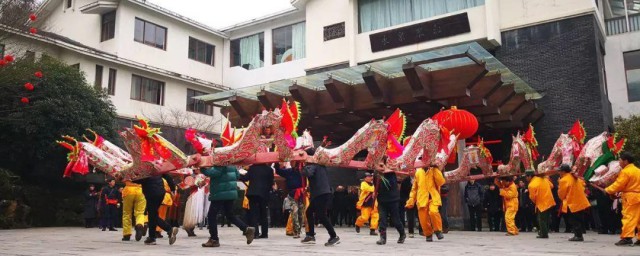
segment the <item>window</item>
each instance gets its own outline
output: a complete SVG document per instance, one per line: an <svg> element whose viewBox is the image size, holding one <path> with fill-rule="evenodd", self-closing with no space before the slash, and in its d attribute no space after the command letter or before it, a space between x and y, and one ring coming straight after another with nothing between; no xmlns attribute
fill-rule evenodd
<svg viewBox="0 0 640 256"><path fill-rule="evenodd" d="M134 41L142 43L161 49L166 49L166 44L167 28L157 25L153 23L142 20L143 19L135 18L135 28Z"/></svg>
<svg viewBox="0 0 640 256"><path fill-rule="evenodd" d="M300 59L305 57L305 22L295 24L279 28L273 30L273 50L272 63L276 64L290 61Z"/></svg>
<svg viewBox="0 0 640 256"><path fill-rule="evenodd" d="M263 67L264 63L264 33L260 33L254 35L238 39L232 40L231 43L231 67L237 66L241 66L247 70Z"/></svg>
<svg viewBox="0 0 640 256"><path fill-rule="evenodd" d="M360 32L367 32L409 22L423 19L439 15L453 12L482 5L484 5L484 0L392 0L358 0L359 22Z"/></svg>
<svg viewBox="0 0 640 256"><path fill-rule="evenodd" d="M35 62L35 52L31 51L28 51L28 49L25 53L24 57L25 59L26 60L30 62Z"/></svg>
<svg viewBox="0 0 640 256"><path fill-rule="evenodd" d="M78 63L76 64L71 65L69 66L78 70L80 70L80 63Z"/></svg>
<svg viewBox="0 0 640 256"><path fill-rule="evenodd" d="M72 4L73 0L66 0L66 8L71 8L72 6Z"/></svg>
<svg viewBox="0 0 640 256"><path fill-rule="evenodd" d="M102 90L102 86L103 70L103 66L99 65L96 65L94 87L99 90Z"/></svg>
<svg viewBox="0 0 640 256"><path fill-rule="evenodd" d="M5 46L4 44L0 44L0 59L4 58L5 50Z"/></svg>
<svg viewBox="0 0 640 256"><path fill-rule="evenodd" d="M101 42L111 39L113 39L115 35L115 27L116 11L111 11L113 12L109 12L102 15L101 34Z"/></svg>
<svg viewBox="0 0 640 256"><path fill-rule="evenodd" d="M628 52L624 53L624 62L625 66L627 83L628 97L628 102L640 101L640 50L638 51Z"/></svg>
<svg viewBox="0 0 640 256"><path fill-rule="evenodd" d="M110 95L115 95L115 87L116 83L117 71L116 69L111 68L109 69L108 84L107 93Z"/></svg>
<svg viewBox="0 0 640 256"><path fill-rule="evenodd" d="M132 75L131 99L159 105L163 105L163 98L165 83L163 82L147 78L135 75Z"/></svg>
<svg viewBox="0 0 640 256"><path fill-rule="evenodd" d="M201 41L191 37L189 39L188 58L194 60L210 65L214 66L214 56L215 46Z"/></svg>
<svg viewBox="0 0 640 256"><path fill-rule="evenodd" d="M199 113L212 116L213 114L213 106L205 104L205 102L200 100L194 99L193 97L204 95L208 94L207 93L194 90L190 89L187 89L187 104L186 109L188 110L186 111Z"/></svg>

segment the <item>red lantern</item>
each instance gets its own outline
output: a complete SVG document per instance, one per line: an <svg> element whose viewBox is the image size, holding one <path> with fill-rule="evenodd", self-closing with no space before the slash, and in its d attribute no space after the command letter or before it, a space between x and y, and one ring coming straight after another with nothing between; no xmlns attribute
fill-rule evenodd
<svg viewBox="0 0 640 256"><path fill-rule="evenodd" d="M29 19L29 20L33 22L34 21L36 21L37 17L35 14L30 14Z"/></svg>
<svg viewBox="0 0 640 256"><path fill-rule="evenodd" d="M34 77L35 76L38 78L42 78L43 77L43 73L41 71L37 71L34 73Z"/></svg>
<svg viewBox="0 0 640 256"><path fill-rule="evenodd" d="M31 91L35 90L34 89L34 85L32 83L28 82L24 84L24 86L26 90Z"/></svg>
<svg viewBox="0 0 640 256"><path fill-rule="evenodd" d="M479 124L477 119L474 115L469 112L465 110L459 110L456 106L452 106L451 109L446 110L442 110L438 113L433 116L432 119L436 120L439 124L453 131L453 133L459 134L459 139L465 139L473 136L477 132Z"/></svg>
<svg viewBox="0 0 640 256"><path fill-rule="evenodd" d="M37 29L35 28L30 28L30 30L29 30L31 34L36 34L37 33Z"/></svg>
<svg viewBox="0 0 640 256"><path fill-rule="evenodd" d="M4 58L4 60L8 63L9 63L13 61L14 61L14 57L11 55L6 55Z"/></svg>
<svg viewBox="0 0 640 256"><path fill-rule="evenodd" d="M22 103L27 104L29 103L29 99L25 97L22 97L21 100Z"/></svg>

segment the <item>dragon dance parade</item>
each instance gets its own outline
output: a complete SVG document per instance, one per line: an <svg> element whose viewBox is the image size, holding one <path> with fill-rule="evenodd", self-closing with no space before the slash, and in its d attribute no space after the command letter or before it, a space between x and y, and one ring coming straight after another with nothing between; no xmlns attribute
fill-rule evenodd
<svg viewBox="0 0 640 256"><path fill-rule="evenodd" d="M601 256L640 255L640 0L301 0L0 0L0 255L250 255L271 256L294 255L386 256L393 255L532 255Z"/></svg>
<svg viewBox="0 0 640 256"><path fill-rule="evenodd" d="M357 232L365 222L369 222L372 234L376 234L375 225L378 224L380 239L375 243L382 245L387 243L385 220L390 215L400 236L397 243L403 243L407 236L398 216L398 201L386 201L398 192L397 179L409 177L414 179L405 208L417 208L421 227L427 242L444 239L441 217L438 212L440 192L444 184L489 179L496 183L504 200L504 217L508 236L519 235L519 230L514 221L517 211L518 192L513 177L525 175L530 182L528 194L536 208L537 215L544 217L553 203L550 176L561 174L557 195L562 199L562 210L573 218L575 236L568 241L583 241L583 233L580 229L580 214L588 205L585 189L590 186L613 196L622 192L627 209L623 218L623 242L634 235L634 222L640 212L633 203L638 193L623 192L631 186L637 186L637 170L629 153L622 153L626 139L605 131L586 141L587 132L579 120L569 126L568 132L560 134L546 159L541 159L533 126L512 136L509 161L494 168L492 156L480 137L477 144L459 148L457 142L475 135L479 123L473 115L454 106L422 121L412 135L406 129L406 117L399 108L388 118L368 121L342 145L332 146L326 135L317 147L310 131L297 131L301 115L300 103L282 100L281 107L256 114L246 128L238 129L227 123L220 139L211 139L193 129L186 130L185 137L197 154L187 155L161 136L160 128L152 128L146 120L139 118L139 124L119 132L127 150L120 148L89 129L88 133L93 139L83 136L85 141L67 136L57 143L68 149L68 164L63 174L66 178L74 173L85 175L91 166L120 182L142 184L142 192L153 180L165 178L179 180L178 188L192 191L186 204L183 225L190 235L198 223L202 223L210 211L218 211L216 198L224 183L245 178L249 189L265 179L271 184L275 175L285 179L287 186L294 183L299 186L287 189L295 195L301 209L291 213L290 220L307 215L305 220L298 219L292 234L295 238L303 236L302 243L315 243L315 234L308 224L315 216L331 235L325 246L337 245L340 241L325 213L316 209L326 209L325 194L330 192L325 167L339 167L366 171L357 206L361 213L356 223ZM233 215L227 215L241 230L250 244L256 236L259 225L249 226ZM179 228L165 225L172 245ZM540 227L537 238L548 239L548 227ZM210 238L202 247L219 247L218 239ZM141 224L136 224L136 240L141 239ZM260 207L259 203L253 204L251 195L247 194L249 207ZM459 166L447 170L446 165L457 162ZM481 174L470 175L473 168L481 169ZM152 230L163 225L153 223L147 227ZM366 151L366 157L355 157L362 151ZM144 243L155 244L155 238L148 239ZM302 232L300 222L304 222L306 232ZM301 177L302 182L288 181ZM244 174L239 174L237 169L243 169ZM267 236L263 225L262 236ZM208 197L211 202L203 204Z"/></svg>

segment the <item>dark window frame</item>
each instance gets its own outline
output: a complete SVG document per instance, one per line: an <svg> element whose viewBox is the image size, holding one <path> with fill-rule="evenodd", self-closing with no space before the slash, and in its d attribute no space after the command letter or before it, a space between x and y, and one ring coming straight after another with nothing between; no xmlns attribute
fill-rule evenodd
<svg viewBox="0 0 640 256"><path fill-rule="evenodd" d="M100 65L96 65L94 87L99 90L102 90L102 84L104 67Z"/></svg>
<svg viewBox="0 0 640 256"><path fill-rule="evenodd" d="M66 9L68 9L72 7L73 0L66 0Z"/></svg>
<svg viewBox="0 0 640 256"><path fill-rule="evenodd" d="M623 61L625 73L625 81L627 92L627 96L628 102L640 102L640 95L635 96L632 100L629 84L629 81L627 72L629 71L636 70L640 70L640 50L637 50L633 51L623 52ZM636 60L629 60L627 59L627 55L633 56L634 57L638 59Z"/></svg>
<svg viewBox="0 0 640 256"><path fill-rule="evenodd" d="M4 58L5 54L6 46L4 44L0 44L0 59Z"/></svg>
<svg viewBox="0 0 640 256"><path fill-rule="evenodd" d="M117 75L117 70L113 68L109 68L108 81L107 91L108 95L115 95L115 91Z"/></svg>
<svg viewBox="0 0 640 256"><path fill-rule="evenodd" d="M264 64L265 53L264 34L264 32L260 32L255 34L254 34L243 37L230 40L230 67L241 66L240 62L239 64L240 59L240 55L239 51L240 41L241 40L245 38L257 35L259 35L259 42L260 40L259 46L260 50L261 60ZM237 50L235 53L233 49L236 44L237 46ZM260 67L256 67L252 69L262 68Z"/></svg>
<svg viewBox="0 0 640 256"><path fill-rule="evenodd" d="M215 45L207 43L202 40L197 39L193 37L189 36L188 49L188 58L192 60L206 64L211 66L215 66ZM206 57L207 59L207 48L211 46L211 63L207 62ZM204 48L204 54L202 57L205 59L199 59L199 51L203 46ZM194 44L195 48L192 52L192 41L195 45ZM193 52L193 57L192 55Z"/></svg>
<svg viewBox="0 0 640 256"><path fill-rule="evenodd" d="M142 41L138 40L138 38L136 38L136 31L135 27L137 22L134 22L134 41L143 44L159 49L166 50L167 49L168 29L165 27L149 21L136 17L135 20L138 21L142 22L143 25L142 30ZM158 43L156 41L157 37L156 33L158 28L163 29L164 31L164 38L163 42L162 47L159 47ZM147 28L148 24L153 26L154 30L154 37L152 41L150 38L146 38L147 36Z"/></svg>
<svg viewBox="0 0 640 256"><path fill-rule="evenodd" d="M213 116L213 106L208 104L205 104L203 101L199 100L193 99L193 97L204 95L207 95L208 93L188 88L187 89L187 99L186 108L187 112L189 112L201 114L211 116ZM199 105L202 104L203 108L201 111Z"/></svg>
<svg viewBox="0 0 640 256"><path fill-rule="evenodd" d="M286 62L282 62L276 63L276 41L275 43L276 37L276 30L280 30L289 28L289 39L291 46L292 49L293 47L293 26L301 23L305 23L305 30L306 28L306 21L300 21L302 22L298 22L283 26L272 29L272 43L271 41L272 47L272 65L275 65L284 63ZM291 61L297 60L299 59L293 59ZM306 59L306 55L305 53L305 57Z"/></svg>
<svg viewBox="0 0 640 256"><path fill-rule="evenodd" d="M143 102L157 105L164 106L164 97L166 84L165 82L153 79L138 75L132 74L132 80L131 84L132 88L131 90L133 91L136 85L134 84L137 77L140 81L139 92L138 91L139 97L137 98L132 95L130 95L130 99ZM157 100L159 102L150 102L145 100L144 93L145 90L143 89L144 85L145 85L144 80L148 80L149 82L145 84L149 85L152 81L158 84L160 89L159 94Z"/></svg>
<svg viewBox="0 0 640 256"><path fill-rule="evenodd" d="M116 16L116 10L102 14L101 19L101 42L102 42L115 38Z"/></svg>

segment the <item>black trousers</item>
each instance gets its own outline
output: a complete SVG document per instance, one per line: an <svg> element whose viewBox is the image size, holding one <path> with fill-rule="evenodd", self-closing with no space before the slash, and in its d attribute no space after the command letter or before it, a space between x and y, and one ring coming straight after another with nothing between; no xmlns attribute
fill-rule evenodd
<svg viewBox="0 0 640 256"><path fill-rule="evenodd" d="M146 208L147 210L149 222L148 221L149 238L154 239L156 238L156 227L159 227L165 231L169 232L171 230L171 226L166 222L163 219L159 218L158 210L161 205L164 198L165 192L161 193L153 194L144 194L147 202Z"/></svg>
<svg viewBox="0 0 640 256"><path fill-rule="evenodd" d="M394 201L390 202L378 202L379 220L379 231L381 235L386 236L386 230L388 226L387 220L389 215L394 226L400 235L404 235L404 228L403 224L400 219L399 208L399 201Z"/></svg>
<svg viewBox="0 0 640 256"><path fill-rule="evenodd" d="M282 207L269 207L269 213L270 227L280 227L281 225L281 223Z"/></svg>
<svg viewBox="0 0 640 256"><path fill-rule="evenodd" d="M219 240L217 226L217 215L221 209L225 218L232 223L242 231L246 231L247 225L243 222L236 216L233 214L234 200L216 200L211 202L208 213L209 225L209 230L210 238L214 240Z"/></svg>
<svg viewBox="0 0 640 256"><path fill-rule="evenodd" d="M517 226L520 227L520 231L528 231L528 232L532 231L534 223L534 218L535 214L534 210L530 207L520 207L517 213Z"/></svg>
<svg viewBox="0 0 640 256"><path fill-rule="evenodd" d="M584 229L585 229L584 225L584 221L585 211L571 212L569 208L567 214L567 218L570 224L575 237L583 237Z"/></svg>
<svg viewBox="0 0 640 256"><path fill-rule="evenodd" d="M106 204L102 213L102 220L103 228L106 227L110 229L114 228L114 226L116 223L116 219L118 216L118 209L116 205L111 205L107 204L107 206Z"/></svg>
<svg viewBox="0 0 640 256"><path fill-rule="evenodd" d="M549 229L549 222L551 210L552 209L548 209L542 212L537 212L537 216L539 228L538 234L542 237L548 237Z"/></svg>
<svg viewBox="0 0 640 256"><path fill-rule="evenodd" d="M501 229L501 225L503 216L503 212L501 211L496 211L494 212L488 212L488 224L491 232L492 231L500 231Z"/></svg>
<svg viewBox="0 0 640 256"><path fill-rule="evenodd" d="M482 229L481 217L482 211L482 206L480 205L474 206L468 205L468 206L470 217L471 232L476 230L481 231Z"/></svg>
<svg viewBox="0 0 640 256"><path fill-rule="evenodd" d="M327 205L331 199L331 194L324 194L311 199L309 206L307 207L306 214L307 222L309 225L308 232L305 234L308 236L315 236L315 225L316 217L325 228L332 239L337 236L337 235L331 223L327 214Z"/></svg>
<svg viewBox="0 0 640 256"><path fill-rule="evenodd" d="M268 230L269 226L268 219L268 212L267 205L268 207L268 202L267 198L265 198L258 196L248 196L249 201L249 205L251 214L250 218L249 225L254 227L258 231L258 223L261 227L261 236L268 236Z"/></svg>

